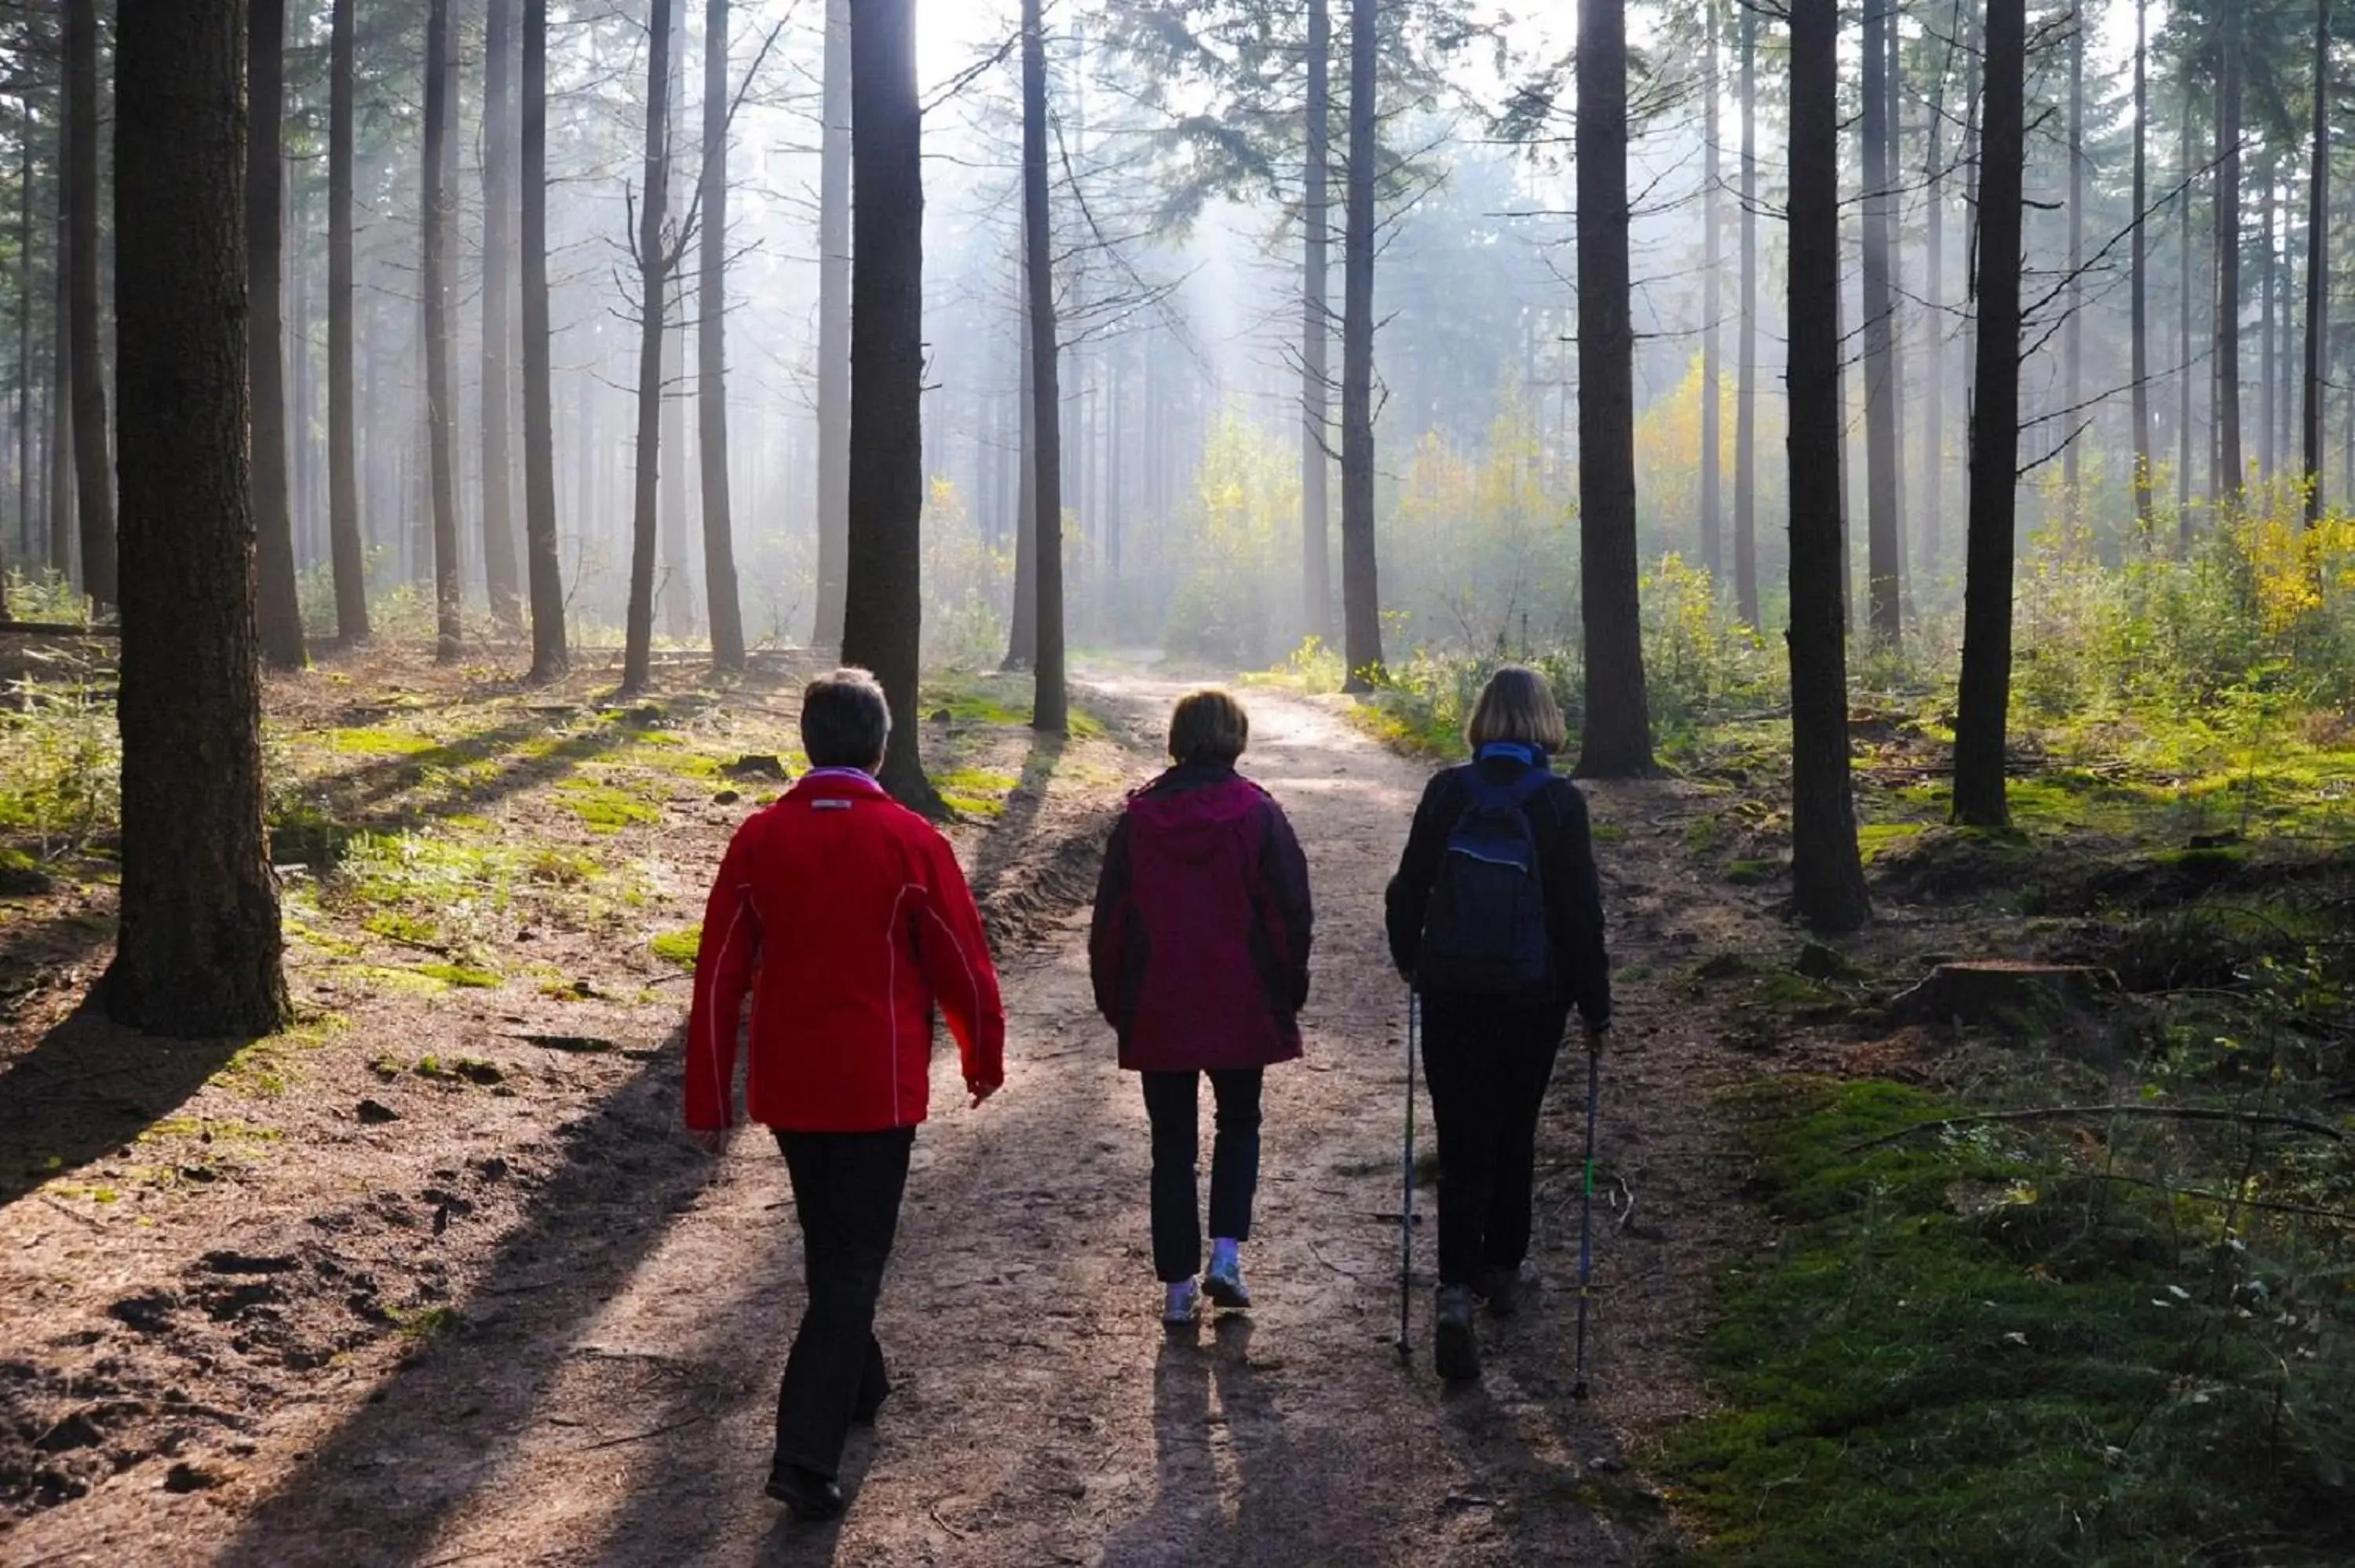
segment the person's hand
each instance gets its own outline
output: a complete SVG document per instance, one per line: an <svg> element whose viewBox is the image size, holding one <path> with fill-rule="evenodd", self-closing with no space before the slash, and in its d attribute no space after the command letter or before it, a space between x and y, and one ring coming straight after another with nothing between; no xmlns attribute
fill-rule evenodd
<svg viewBox="0 0 2355 1568"><path fill-rule="evenodd" d="M985 1084L968 1081L967 1086L971 1108L978 1108L994 1096L1001 1086L995 1084Z"/></svg>
<svg viewBox="0 0 2355 1568"><path fill-rule="evenodd" d="M1607 1044L1611 1027L1607 1022L1599 1024L1590 1021L1583 1025L1583 1035L1586 1047L1591 1054L1600 1054Z"/></svg>
<svg viewBox="0 0 2355 1568"><path fill-rule="evenodd" d="M706 1154L716 1158L725 1154L732 1137L732 1128L713 1129L687 1128L687 1135L691 1142Z"/></svg>

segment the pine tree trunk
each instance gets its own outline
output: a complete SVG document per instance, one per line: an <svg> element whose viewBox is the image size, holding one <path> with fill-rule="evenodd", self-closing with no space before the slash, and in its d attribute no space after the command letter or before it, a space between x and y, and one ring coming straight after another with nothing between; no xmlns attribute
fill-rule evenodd
<svg viewBox="0 0 2355 1568"><path fill-rule="evenodd" d="M1058 346L1049 190L1046 58L1040 0L1023 0L1023 203L1033 395L1038 448L1036 540L1038 632L1033 726L1039 732L1060 735L1069 728L1065 663Z"/></svg>
<svg viewBox="0 0 2355 1568"><path fill-rule="evenodd" d="M83 591L102 609L113 608L118 595L112 464L101 332L98 25L96 0L66 0L66 99L69 122L64 177L69 217L70 307L68 325L71 362L71 423Z"/></svg>
<svg viewBox="0 0 2355 1568"><path fill-rule="evenodd" d="M2260 164L2260 222L2263 237L2258 263L2260 302L2259 345L2259 428L2255 460L2259 479L2268 481L2274 476L2276 422L2275 389L2276 378L2275 289L2278 244L2277 199L2277 168L2274 153L2268 148Z"/></svg>
<svg viewBox="0 0 2355 1568"><path fill-rule="evenodd" d="M2190 89L2185 88L2179 143L2183 183L2177 199L2180 206L2179 277L2179 318L2178 388L2179 399L2177 498L2179 554L2188 559L2194 539L2191 505L2194 459L2193 430L2194 373L2193 328L2195 207L2192 194L2196 186L2197 166L2195 112Z"/></svg>
<svg viewBox="0 0 2355 1568"><path fill-rule="evenodd" d="M250 316L251 479L259 587L258 628L263 662L277 669L300 669L306 662L292 531L283 327L283 116L286 0L249 0L249 119L246 182Z"/></svg>
<svg viewBox="0 0 2355 1568"><path fill-rule="evenodd" d="M1038 493L1037 404L1034 380L1035 364L1029 331L1029 291L1027 238L1018 271L1022 280L1023 295L1018 313L1021 330L1018 346L1018 442L1014 580L1007 652L1001 668L1007 673L1033 669L1038 654Z"/></svg>
<svg viewBox="0 0 2355 1568"><path fill-rule="evenodd" d="M546 61L549 0L525 0L520 79L520 223L527 561L533 641L532 682L539 684L560 678L569 668L564 594L559 550L555 482L550 310L548 273L547 212L548 183Z"/></svg>
<svg viewBox="0 0 2355 1568"><path fill-rule="evenodd" d="M1753 7L1744 4L1740 6L1742 110L1740 276L1742 300L1737 377L1735 507L1733 549L1737 611L1743 624L1755 629L1761 621L1755 526L1757 450L1759 244L1758 234L1756 16Z"/></svg>
<svg viewBox="0 0 2355 1568"><path fill-rule="evenodd" d="M122 875L117 952L101 988L106 1012L120 1024L178 1038L255 1037L274 1032L289 1019L277 886L264 832L253 518L250 481L244 187L247 13L243 4L190 5L184 0L122 0L117 45L116 238L124 566L119 712L122 738Z"/></svg>
<svg viewBox="0 0 2355 1568"><path fill-rule="evenodd" d="M361 520L356 406L355 129L356 47L355 0L332 0L330 58L328 380L329 539L339 640L351 646L369 640L366 555Z"/></svg>
<svg viewBox="0 0 2355 1568"><path fill-rule="evenodd" d="M1584 777L1622 778L1648 774L1654 767L1643 656L1638 580L1627 161L1625 0L1581 0L1577 63L1576 158L1577 162L1580 431L1580 521L1585 670L1585 705L1578 773Z"/></svg>
<svg viewBox="0 0 2355 1568"><path fill-rule="evenodd" d="M1342 499L1344 648L1348 690L1367 691L1382 678L1383 667L1375 522L1375 451L1372 411L1373 303L1376 239L1376 170L1379 154L1377 86L1381 0L1352 0L1351 76L1345 251Z"/></svg>
<svg viewBox="0 0 2355 1568"><path fill-rule="evenodd" d="M2306 520L2309 529L2319 523L2325 512L2324 425L2329 327L2328 252L2330 146L2330 0L2318 0L2313 84L2313 116L2309 185L2301 447L2306 488Z"/></svg>
<svg viewBox="0 0 2355 1568"><path fill-rule="evenodd" d="M678 0L651 0L643 178L636 203L635 260L638 272L638 347L631 550L622 694L643 693L650 678L659 519L664 376L670 265L666 250L670 162L671 8Z"/></svg>
<svg viewBox="0 0 2355 1568"><path fill-rule="evenodd" d="M817 378L817 599L814 643L824 648L839 647L844 639L850 482L850 346L854 327L850 317L853 259L852 170L855 144L851 45L852 0L826 0L820 217L820 289Z"/></svg>
<svg viewBox="0 0 2355 1568"><path fill-rule="evenodd" d="M893 728L881 781L902 804L937 816L942 805L924 774L918 747L922 603L922 110L917 82L914 0L862 0L851 10L851 122L857 128L852 153L850 494L843 658L877 674L890 700Z"/></svg>
<svg viewBox="0 0 2355 1568"><path fill-rule="evenodd" d="M1721 238L1719 201L1721 180L1720 151L1719 0L1705 0L1703 226L1704 229L1702 381L1699 534L1702 562L1716 592L1724 573L1721 500L1722 454L1720 336Z"/></svg>
<svg viewBox="0 0 2355 1568"><path fill-rule="evenodd" d="M2005 773L2008 704L2010 680L2016 490L2018 476L2025 33L2024 0L1988 0L1986 37L1986 119L1981 149L1980 235L1977 270L1979 325L1971 456L1965 634L1956 729L1954 816L1963 825L2002 829L2009 823Z"/></svg>
<svg viewBox="0 0 2355 1568"><path fill-rule="evenodd" d="M1890 0L1865 0L1863 10L1861 139L1863 143L1862 296L1867 452L1869 622L1875 641L1894 648L1902 636L1902 587L1898 563L1896 414L1894 398L1890 196L1891 175L1887 58Z"/></svg>
<svg viewBox="0 0 2355 1568"><path fill-rule="evenodd" d="M685 398L677 394L685 375L687 330L683 313L684 252L679 251L665 264L662 295L666 323L663 342L661 377L660 503L658 513L659 572L657 577L662 621L667 637L683 642L694 635L696 594L689 544L688 497ZM685 19L687 0L668 0L671 15L669 112L664 130L666 155L673 164L665 213L665 233L676 236L683 220L682 199L686 182L676 174L676 159L685 117L687 52Z"/></svg>
<svg viewBox="0 0 2355 1568"><path fill-rule="evenodd" d="M2085 514L2081 495L2080 442L2074 435L2083 400L2083 356L2084 298L2083 287L2085 215L2085 122L2084 53L2087 21L2081 12L2070 31L2069 62L2068 184L2068 282L2065 297L2063 417L2054 433L2067 443L2062 455L2062 484L2073 534Z"/></svg>
<svg viewBox="0 0 2355 1568"><path fill-rule="evenodd" d="M714 666L723 672L741 671L747 659L733 545L726 380L726 293L730 110L730 0L708 0L706 18L698 309L698 418L704 571Z"/></svg>
<svg viewBox="0 0 2355 1568"><path fill-rule="evenodd" d="M1796 331L1789 335L1790 629L1788 632L1793 716L1793 873L1798 914L1811 927L1826 930L1852 930L1869 917L1870 906L1859 855L1850 768L1841 565L1842 500L1838 490L1843 425L1838 337L1828 333ZM1837 310L1839 279L1838 0L1792 0L1788 319L1794 323L1830 319Z"/></svg>
<svg viewBox="0 0 2355 1568"><path fill-rule="evenodd" d="M2148 208L2148 118L2147 0L2136 0L2137 32L2134 68L2135 128L2132 182L2133 229L2130 243L2130 342L2131 417L2133 424L2134 496L2138 527L2146 543L2151 539L2155 526L2153 487L2154 482L2148 348L2148 256L2147 215Z"/></svg>
<svg viewBox="0 0 2355 1568"><path fill-rule="evenodd" d="M1917 585L1925 575L1934 582L1945 553L1944 504L1945 486L1945 396L1949 357L1946 346L1945 246L1946 175L1943 140L1945 112L1945 94L1954 52L1959 45L1963 0L1955 0L1948 26L1947 57L1938 74L1925 134L1925 300L1932 323L1927 348L1928 371L1922 418L1923 503L1921 559L1913 567Z"/></svg>
<svg viewBox="0 0 2355 1568"><path fill-rule="evenodd" d="M33 97L28 88L20 97L21 131L19 143L19 216L16 275L16 291L17 380L16 404L17 513L21 568L31 577L36 536L33 490L32 412L34 373L31 301L33 285L32 266L34 251L33 196ZM0 620L8 617L5 591L0 591Z"/></svg>
<svg viewBox="0 0 2355 1568"><path fill-rule="evenodd" d="M1303 547L1305 636L1330 638L1329 477L1331 472L1329 350L1330 121L1331 0L1308 0L1305 189L1304 207L1303 406Z"/></svg>
<svg viewBox="0 0 2355 1568"><path fill-rule="evenodd" d="M453 153L454 52L450 36L449 0L432 0L428 14L425 69L421 285L423 292L432 564L437 629L436 659L448 663L459 658L463 636L459 541L457 533L453 434L452 332L449 283L452 258L449 228Z"/></svg>
<svg viewBox="0 0 2355 1568"><path fill-rule="evenodd" d="M2240 307L2241 194L2240 160L2242 84L2241 31L2237 11L2228 5L2222 22L2223 35L2218 101L2216 231L2217 303L2214 325L2216 471L2212 478L2212 498L2219 505L2236 504L2245 481L2241 426Z"/></svg>
<svg viewBox="0 0 2355 1568"><path fill-rule="evenodd" d="M516 0L485 0L484 144L484 267L482 386L482 514L486 588L493 611L503 629L521 628L522 602L513 513L513 462L511 441L514 269L515 254L513 215L516 157L512 78L514 73Z"/></svg>

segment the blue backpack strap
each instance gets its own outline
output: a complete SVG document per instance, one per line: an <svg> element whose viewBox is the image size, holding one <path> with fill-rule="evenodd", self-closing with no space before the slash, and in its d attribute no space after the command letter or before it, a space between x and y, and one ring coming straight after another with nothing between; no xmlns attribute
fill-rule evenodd
<svg viewBox="0 0 2355 1568"><path fill-rule="evenodd" d="M1481 774L1476 766L1468 770L1475 805L1482 808L1524 810L1556 779L1549 768L1534 766L1510 782L1492 783Z"/></svg>

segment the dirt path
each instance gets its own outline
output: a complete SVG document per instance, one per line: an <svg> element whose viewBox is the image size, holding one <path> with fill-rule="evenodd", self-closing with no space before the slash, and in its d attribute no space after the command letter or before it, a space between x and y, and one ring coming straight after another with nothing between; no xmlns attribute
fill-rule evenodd
<svg viewBox="0 0 2355 1568"><path fill-rule="evenodd" d="M1656 1497L1626 1463L1625 1444L1695 1402L1684 1355L1701 1319L1708 1265L1735 1243L1734 1173L1711 1160L1705 1090L1726 1075L1710 1030L1631 984L1604 1103L1607 1160L1639 1199L1637 1221L1604 1237L1593 1404L1569 1401L1576 1124L1583 1076L1568 1056L1544 1136L1538 1302L1500 1335L1482 1387L1445 1393L1428 1364L1430 1228L1419 1242L1413 1365L1394 1356L1402 999L1382 953L1380 897L1424 772L1362 738L1330 704L1260 692L1249 770L1284 799L1310 855L1321 919L1306 1063L1271 1075L1253 1282L1263 1306L1181 1343L1164 1340L1146 1248L1145 1117L1087 995L1083 910L1058 914L1007 962L1011 1072L1006 1093L980 1113L964 1110L944 1054L937 1120L923 1132L879 1329L901 1385L873 1437L853 1440L854 1507L837 1530L793 1527L760 1495L777 1373L801 1292L783 1164L767 1141L743 1138L714 1171L664 1138L677 1092L672 1052L560 1133L565 1159L501 1246L455 1332L367 1394L289 1414L266 1497L155 1499L94 1539L73 1508L32 1520L6 1542L13 1561L358 1564L1617 1563L1645 1560L1669 1539ZM1708 803L1671 784L1596 791L1617 959L1639 976L1743 935L1754 918L1686 869L1680 832ZM1077 817L1024 824L1068 884L1099 823ZM1175 689L1131 678L1105 683L1112 703L1157 711ZM1037 879L1036 860L998 874Z"/></svg>

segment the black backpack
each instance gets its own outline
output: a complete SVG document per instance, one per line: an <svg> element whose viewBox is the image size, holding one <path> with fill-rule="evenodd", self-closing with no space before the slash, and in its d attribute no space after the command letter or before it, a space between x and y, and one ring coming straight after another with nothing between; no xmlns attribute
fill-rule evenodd
<svg viewBox="0 0 2355 1568"><path fill-rule="evenodd" d="M1472 797L1449 837L1426 914L1416 979L1423 988L1487 994L1510 994L1542 990L1550 982L1553 968L1540 851L1528 807L1555 779L1548 768L1535 767L1508 784L1490 783L1475 768L1466 771Z"/></svg>

